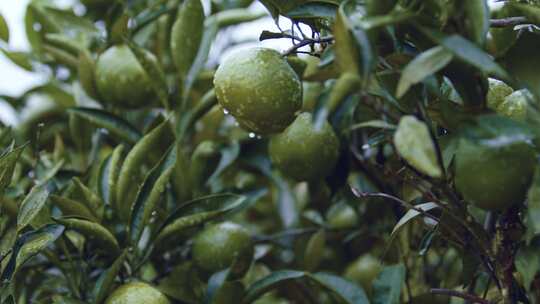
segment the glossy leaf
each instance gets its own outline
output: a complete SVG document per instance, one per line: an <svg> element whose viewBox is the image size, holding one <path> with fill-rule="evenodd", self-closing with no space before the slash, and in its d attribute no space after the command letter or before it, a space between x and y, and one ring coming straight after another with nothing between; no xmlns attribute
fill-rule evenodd
<svg viewBox="0 0 540 304"><path fill-rule="evenodd" d="M68 216L75 216L85 218L97 222L98 220L91 210L85 205L77 201L67 198L60 196L55 195L51 195L51 202L60 209L63 215Z"/></svg>
<svg viewBox="0 0 540 304"><path fill-rule="evenodd" d="M244 297L242 301L243 304L251 303L260 297L267 292L275 288L281 284L287 281L297 279L301 279L305 277L306 273L301 271L287 270L280 270L273 272L267 276L255 282L248 288Z"/></svg>
<svg viewBox="0 0 540 304"><path fill-rule="evenodd" d="M442 47L438 46L430 49L420 54L416 57L407 65L403 71L397 87L396 97L400 98L404 96L411 86L416 84L422 81L429 76L437 72L443 68L452 60L453 56L449 51Z"/></svg>
<svg viewBox="0 0 540 304"><path fill-rule="evenodd" d="M197 226L209 221L225 215L233 210L242 206L246 201L246 197L244 196L232 194L217 194L195 199L181 206L170 215L160 229L156 238L156 243L161 242L174 234L177 234L185 229Z"/></svg>
<svg viewBox="0 0 540 304"><path fill-rule="evenodd" d="M485 43L490 26L490 11L488 5L488 0L466 0L461 2L457 5L463 5L463 9L465 14L465 25L467 29L467 32L469 39L481 47Z"/></svg>
<svg viewBox="0 0 540 304"><path fill-rule="evenodd" d="M116 199L117 206L119 210L119 217L127 219L129 216L130 208L136 193L131 190L134 184L138 184L138 171L147 159L148 154L152 152L158 144L162 143L168 136L170 129L169 121L166 120L141 139L137 143L130 151L127 155L118 175Z"/></svg>
<svg viewBox="0 0 540 304"><path fill-rule="evenodd" d="M11 184L13 175L15 168L15 166L26 146L27 145L23 145L14 149L11 147L7 152L0 156L0 194Z"/></svg>
<svg viewBox="0 0 540 304"><path fill-rule="evenodd" d="M466 39L458 35L443 36L442 34L429 29L422 28L422 30L426 35L449 51L455 56L460 59L475 67L479 70L487 74L497 76L507 80L508 75L504 69L491 59L491 57L475 45Z"/></svg>
<svg viewBox="0 0 540 304"><path fill-rule="evenodd" d="M172 28L171 39L171 53L177 70L181 79L185 79L189 73L190 69L194 62L200 47L203 36L205 16L201 0L187 0L182 3L176 20Z"/></svg>
<svg viewBox="0 0 540 304"><path fill-rule="evenodd" d="M327 273L317 273L309 277L321 284L325 288L331 291L339 298L345 303L352 304L368 304L370 303L363 289L354 283L344 279L338 276Z"/></svg>
<svg viewBox="0 0 540 304"><path fill-rule="evenodd" d="M109 204L112 206L115 211L119 210L116 202L117 186L119 173L121 169L122 163L122 158L124 150L124 145L119 145L113 150L108 167L108 174L104 175L105 182L107 186L105 187L109 190L107 195Z"/></svg>
<svg viewBox="0 0 540 304"><path fill-rule="evenodd" d="M98 127L107 129L111 134L131 144L136 143L142 136L140 132L132 125L123 119L108 112L102 110L89 108L72 108L68 111L88 121Z"/></svg>
<svg viewBox="0 0 540 304"><path fill-rule="evenodd" d="M430 202L428 203L424 203L417 205L415 205L415 209L411 209L407 211L407 212L398 222L393 229L391 234L393 238L406 224L407 224L414 219L419 216L422 215L422 212L416 210L420 210L424 212L427 212L436 208L438 208L438 205L434 203Z"/></svg>
<svg viewBox="0 0 540 304"><path fill-rule="evenodd" d="M165 75L159 64L157 58L153 54L131 42L127 42L129 47L135 56L137 60L141 65L145 71L147 75L150 80L150 84L156 93L162 105L167 109L169 108L168 95L168 88L166 80Z"/></svg>
<svg viewBox="0 0 540 304"><path fill-rule="evenodd" d="M63 225L68 229L74 230L100 245L100 249L107 255L115 255L119 254L120 250L119 244L115 237L108 229L101 225L97 223L83 219L78 218L66 217L54 219L55 221Z"/></svg>
<svg viewBox="0 0 540 304"><path fill-rule="evenodd" d="M176 160L176 147L173 145L156 166L148 173L139 189L133 205L130 220L130 241L135 245L139 240L144 228L148 222L152 213L157 206L161 197L164 192L173 171Z"/></svg>
<svg viewBox="0 0 540 304"><path fill-rule="evenodd" d="M432 140L430 133L426 124L420 121L413 116L404 116L400 121L398 128L394 135L394 142L396 149L400 155L405 160L416 169L432 177L438 178L442 176L442 171L438 164L437 155L435 150L435 146Z"/></svg>
<svg viewBox="0 0 540 304"><path fill-rule="evenodd" d="M401 264L397 264L399 265L395 265L384 267L376 279L373 284L373 294L372 303L377 304L399 304L400 302L401 289L405 281L405 267Z"/></svg>
<svg viewBox="0 0 540 304"><path fill-rule="evenodd" d="M210 17L212 18L207 19L204 26L204 30L200 45L198 49L197 54L194 59L189 69L183 82L183 101L187 100L190 92L201 70L203 69L208 57L212 43L217 35L218 29L218 25L217 21L215 17Z"/></svg>
<svg viewBox="0 0 540 304"><path fill-rule="evenodd" d="M20 231L32 222L32 221L44 207L46 203L50 193L50 187L46 184L39 184L34 186L25 198L20 205L18 214L17 219L17 230Z"/></svg>
<svg viewBox="0 0 540 304"><path fill-rule="evenodd" d="M27 261L32 257L36 255L53 243L64 231L64 227L61 225L51 224L42 227L36 230L25 233L18 238L15 244L9 261L4 269L0 278L0 281L5 282L10 281L17 270Z"/></svg>
<svg viewBox="0 0 540 304"><path fill-rule="evenodd" d="M115 279L118 275L126 259L127 255L127 251L124 251L121 255L117 257L113 263L108 269L101 273L95 285L93 290L93 294L95 299L95 303L99 304L103 302L110 292L114 286Z"/></svg>

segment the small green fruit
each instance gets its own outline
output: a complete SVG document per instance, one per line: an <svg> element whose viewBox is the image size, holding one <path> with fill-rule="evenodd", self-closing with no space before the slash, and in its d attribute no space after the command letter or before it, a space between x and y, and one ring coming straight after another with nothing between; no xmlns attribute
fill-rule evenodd
<svg viewBox="0 0 540 304"><path fill-rule="evenodd" d="M297 180L311 180L322 179L328 175L332 171L335 166L339 156L339 140L328 122L325 122L321 130L316 131L312 121L312 115L308 113L302 113L296 119L284 132L275 136L270 140L269 148L269 152L272 163L278 167L283 173Z"/></svg>
<svg viewBox="0 0 540 304"><path fill-rule="evenodd" d="M513 205L524 201L529 186L533 175L536 162L536 157L534 149L528 142L510 139L505 141L505 137L482 140L474 142L467 140L461 140L456 155L455 186L464 198L478 207L487 210L504 210Z"/></svg>
<svg viewBox="0 0 540 304"><path fill-rule="evenodd" d="M280 132L288 126L294 119L295 113L302 107L302 84L295 72L281 55L275 50L263 48L254 48L237 52L226 58L215 73L214 82L217 98L222 107L231 113L242 127L250 131L261 134L267 134Z"/></svg>
<svg viewBox="0 0 540 304"><path fill-rule="evenodd" d="M489 89L487 95L487 104L489 108L495 110L500 104L504 102L505 98L514 92L512 88L503 82L495 79L489 78Z"/></svg>
<svg viewBox="0 0 540 304"><path fill-rule="evenodd" d="M200 233L195 238L192 251L195 264L201 269L210 273L214 273L230 266L234 261L238 257L249 259L246 263L251 263L254 251L254 247L249 232L240 225L230 222L224 222L219 224L213 225L206 228Z"/></svg>
<svg viewBox="0 0 540 304"><path fill-rule="evenodd" d="M528 106L528 99L532 98L532 95L526 90L518 90L507 96L504 100L496 109L497 112L502 115L519 121L523 121L526 119Z"/></svg>
<svg viewBox="0 0 540 304"><path fill-rule="evenodd" d="M98 59L96 66L96 85L101 97L110 103L120 107L133 108L138 108L150 105L155 100L155 94L150 79L143 68L127 45L116 45L106 50ZM155 62L157 65L157 59L151 55Z"/></svg>
<svg viewBox="0 0 540 304"><path fill-rule="evenodd" d="M382 269L380 262L376 258L369 254L366 254L361 256L347 267L345 271L344 277L355 282L361 286L365 290L368 295L371 294L372 284L375 279L378 275Z"/></svg>
<svg viewBox="0 0 540 304"><path fill-rule="evenodd" d="M167 297L154 287L148 284L141 282L132 282L123 285L116 289L109 297L104 304L171 304Z"/></svg>

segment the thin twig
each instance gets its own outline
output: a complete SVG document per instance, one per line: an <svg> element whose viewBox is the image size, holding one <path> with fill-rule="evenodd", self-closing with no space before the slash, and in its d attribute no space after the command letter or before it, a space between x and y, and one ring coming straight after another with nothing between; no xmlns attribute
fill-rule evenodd
<svg viewBox="0 0 540 304"><path fill-rule="evenodd" d="M391 195L384 193L374 193L364 192L357 189L353 187L351 187L352 190L355 195L359 197L375 197L386 198L394 201L400 204L405 208L409 210L413 210L439 223L440 219L437 217L401 199L392 195Z"/></svg>
<svg viewBox="0 0 540 304"><path fill-rule="evenodd" d="M515 17L511 17L499 19L491 19L490 22L490 26L496 28L507 27L526 24L534 24L530 21L526 19L528 18L522 16L519 16Z"/></svg>
<svg viewBox="0 0 540 304"><path fill-rule="evenodd" d="M293 53L297 52L298 49L311 44L320 43L328 43L333 41L335 37L331 36L327 36L329 37L324 37L317 39L305 39L301 40L298 44L294 45L286 51L284 53L285 56L289 55Z"/></svg>

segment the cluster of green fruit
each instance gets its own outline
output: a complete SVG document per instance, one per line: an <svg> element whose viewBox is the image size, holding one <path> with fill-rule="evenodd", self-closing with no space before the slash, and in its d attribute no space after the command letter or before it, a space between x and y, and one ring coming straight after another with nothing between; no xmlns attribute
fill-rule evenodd
<svg viewBox="0 0 540 304"><path fill-rule="evenodd" d="M528 132L526 126L521 124L526 118L530 93L526 90L515 91L502 81L490 79L490 86L487 97L488 106L502 116L512 120L506 123L519 131L515 133L511 130L502 134L493 132L490 128L496 128L497 120L488 115L479 119L479 125L468 129L469 134L462 140L456 153L456 171L455 184L466 200L481 208L488 210L505 210L511 206L524 201L533 176L537 162L537 153L530 137L524 136Z"/></svg>
<svg viewBox="0 0 540 304"><path fill-rule="evenodd" d="M225 59L216 72L214 82L217 98L223 108L233 115L240 125L249 131L261 134L272 135L269 146L269 152L272 162L286 175L298 180L317 180L325 177L333 170L339 155L339 140L329 123L325 122L319 131L314 124L312 114L305 112L297 115L302 107L302 83L297 74L281 54L274 50L261 48L255 48L237 52Z"/></svg>
<svg viewBox="0 0 540 304"><path fill-rule="evenodd" d="M203 275L207 276L223 270L229 267L234 263L241 263L247 267L243 267L238 275L243 277L250 266L254 253L254 245L248 231L240 225L229 222L224 222L213 225L207 227L194 238L192 253L194 263ZM166 304L171 303L167 297L156 288L146 283L134 281L123 285L117 288L108 298L105 303L108 304ZM231 300L240 298L244 291L244 287L239 281L229 281L219 289L218 293L214 297L212 303L221 304L230 303Z"/></svg>

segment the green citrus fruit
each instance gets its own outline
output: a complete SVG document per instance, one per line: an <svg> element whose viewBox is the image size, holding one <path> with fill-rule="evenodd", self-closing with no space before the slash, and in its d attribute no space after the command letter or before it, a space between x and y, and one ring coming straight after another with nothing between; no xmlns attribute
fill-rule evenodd
<svg viewBox="0 0 540 304"><path fill-rule="evenodd" d="M495 79L489 78L489 88L486 99L487 99L487 104L489 108L494 110L502 103L503 103L506 97L513 93L514 89L503 82Z"/></svg>
<svg viewBox="0 0 540 304"><path fill-rule="evenodd" d="M361 256L347 267L344 274L344 277L360 285L365 290L367 294L371 294L372 284L373 282L380 272L382 268L380 262L376 258L369 254L366 254Z"/></svg>
<svg viewBox="0 0 540 304"><path fill-rule="evenodd" d="M534 149L528 142L503 136L497 138L472 141L463 139L460 143L456 154L455 183L456 187L466 200L485 210L503 210L524 200L534 172L534 166L536 162L536 157Z"/></svg>
<svg viewBox="0 0 540 304"><path fill-rule="evenodd" d="M292 124L280 134L273 136L269 145L269 152L272 162L285 174L298 180L312 180L321 179L327 176L335 166L339 156L339 140L329 123L326 121L320 131L316 131L312 121L312 115L308 113L301 113Z"/></svg>
<svg viewBox="0 0 540 304"><path fill-rule="evenodd" d="M132 282L123 285L116 289L108 298L104 304L169 304L170 302L167 297L154 287L148 284L141 282Z"/></svg>
<svg viewBox="0 0 540 304"><path fill-rule="evenodd" d="M195 238L193 245L193 258L196 265L203 270L212 273L222 270L230 266L237 257L249 259L248 263L250 263L253 256L254 248L249 232L240 225L230 222L225 222L207 227L200 233Z"/></svg>
<svg viewBox="0 0 540 304"><path fill-rule="evenodd" d="M526 90L518 90L507 96L502 103L497 106L496 111L500 114L507 117L520 121L524 121L526 119L528 106L528 99L532 98L532 95Z"/></svg>
<svg viewBox="0 0 540 304"><path fill-rule="evenodd" d="M242 127L255 133L266 134L281 132L294 120L295 114L302 106L302 87L301 82L295 72L277 51L264 48L254 48L237 52L226 58L215 73L214 82L217 98L222 107L231 113Z"/></svg>
<svg viewBox="0 0 540 304"><path fill-rule="evenodd" d="M334 229L344 229L351 228L355 227L358 223L358 217L356 212L353 207L346 204L333 204L328 210L326 215L327 221L328 226Z"/></svg>
<svg viewBox="0 0 540 304"><path fill-rule="evenodd" d="M127 45L116 45L106 50L98 59L96 66L96 85L101 97L110 103L121 107L132 108L138 108L150 105L155 98L155 94L152 88L151 81L143 68ZM155 61L157 65L155 57L151 56Z"/></svg>

